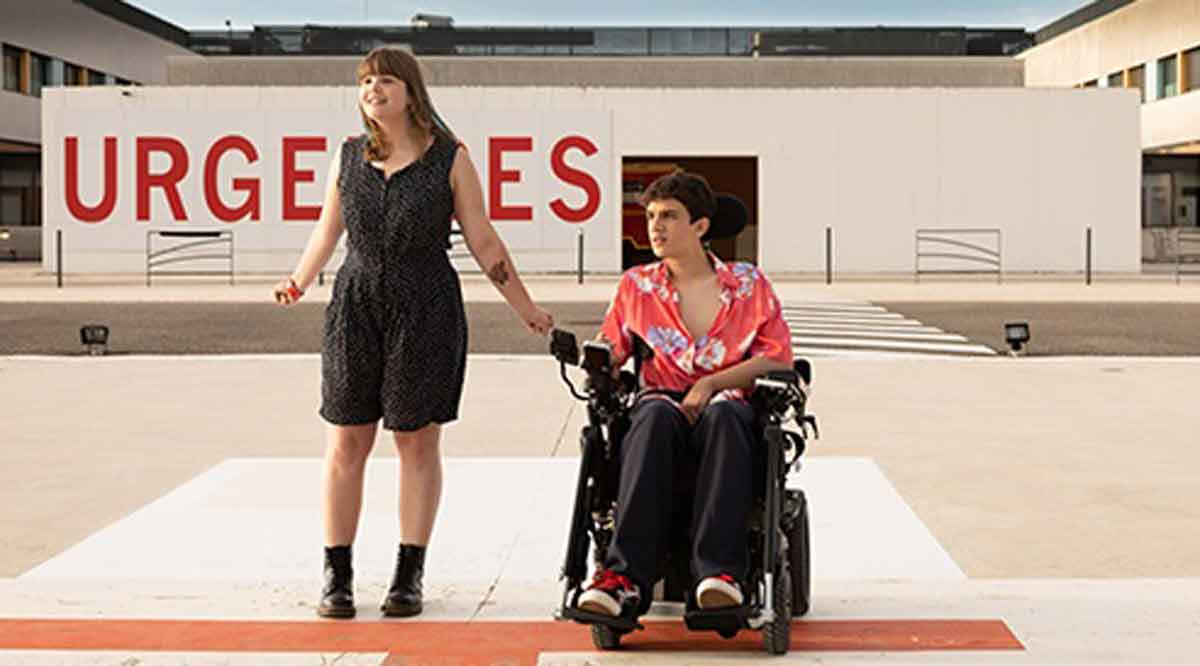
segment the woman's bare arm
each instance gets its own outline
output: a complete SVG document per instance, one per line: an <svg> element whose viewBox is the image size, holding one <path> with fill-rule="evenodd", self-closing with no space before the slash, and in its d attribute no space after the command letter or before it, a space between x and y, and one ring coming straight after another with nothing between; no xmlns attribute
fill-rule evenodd
<svg viewBox="0 0 1200 666"><path fill-rule="evenodd" d="M305 289L325 267L333 253L339 240L345 229L342 216L340 196L338 189L338 177L340 169L340 156L341 152L340 148L335 153L330 165L324 201L319 219L310 237L306 247L293 273L292 277L301 289Z"/></svg>
<svg viewBox="0 0 1200 666"><path fill-rule="evenodd" d="M549 315L535 305L519 277L507 248L496 232L486 214L479 176L466 150L461 150L456 154L451 173L451 181L454 192L455 212L467 246L476 262L513 309L531 328L542 333L547 332L552 325Z"/></svg>

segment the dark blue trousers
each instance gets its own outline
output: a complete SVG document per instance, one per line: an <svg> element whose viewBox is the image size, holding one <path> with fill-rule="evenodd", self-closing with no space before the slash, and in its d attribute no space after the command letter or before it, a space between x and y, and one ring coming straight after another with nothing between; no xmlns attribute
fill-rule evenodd
<svg viewBox="0 0 1200 666"><path fill-rule="evenodd" d="M693 427L676 407L662 399L643 399L633 409L631 426L622 443L614 538L607 552L605 566L632 579L641 589L645 606L653 583L664 573L659 569L670 547L671 517L677 508L690 504L689 540L691 572L694 580L725 573L743 581L748 573L747 524L756 487L762 486L753 472L762 456L757 454L754 411L747 403L726 400L709 404Z"/></svg>

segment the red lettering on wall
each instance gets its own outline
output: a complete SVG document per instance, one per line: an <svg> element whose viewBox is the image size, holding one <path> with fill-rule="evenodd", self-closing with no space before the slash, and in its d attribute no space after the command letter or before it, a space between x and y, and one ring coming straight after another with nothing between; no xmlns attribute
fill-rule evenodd
<svg viewBox="0 0 1200 666"><path fill-rule="evenodd" d="M502 185L506 182L521 182L521 171L513 169L506 170L502 168L503 153L513 151L531 152L533 143L531 137L490 137L489 142L489 195L488 199L489 209L489 216L492 220L507 221L532 221L532 206L505 206L502 200Z"/></svg>
<svg viewBox="0 0 1200 666"><path fill-rule="evenodd" d="M236 208L229 207L220 198L217 182L217 173L220 160L224 153L234 150L241 152L248 162L252 164L258 161L259 155L253 144L245 137L233 135L223 137L214 143L208 152L205 162L204 185L204 193L208 207L216 218L224 222L235 222L247 217L258 222L261 218L260 193L260 181L255 178L233 178L232 187L235 191L247 192L247 196L243 204Z"/></svg>
<svg viewBox="0 0 1200 666"><path fill-rule="evenodd" d="M315 173L311 170L300 170L296 168L296 152L324 152L326 148L326 137L284 137L282 145L283 151L282 169L283 185L283 221L311 221L319 219L321 206L301 206L296 203L296 183L315 181Z"/></svg>
<svg viewBox="0 0 1200 666"><path fill-rule="evenodd" d="M600 205L600 192L598 183L590 174L567 165L564 160L564 154L571 149L580 149L587 157L596 154L599 150L589 139L574 134L559 140L554 146L551 153L551 167L554 174L565 183L578 187L586 192L586 200L580 209L571 209L560 197L550 203L551 211L566 223L580 223L591 219Z"/></svg>
<svg viewBox="0 0 1200 666"><path fill-rule="evenodd" d="M80 222L95 223L105 220L112 212L115 206L117 193L117 137L107 136L104 139L104 186L100 203L95 206L88 206L82 203L78 189L79 174L78 137L66 137L64 147L66 203L70 214Z"/></svg>
<svg viewBox="0 0 1200 666"><path fill-rule="evenodd" d="M168 200L173 218L177 221L188 220L178 189L178 183L186 175L188 168L188 156L186 147L178 140L170 137L137 137L136 145L136 220L147 222L150 218L150 187L161 187ZM149 156L153 152L165 152L171 157L171 165L166 172L159 174L149 174Z"/></svg>

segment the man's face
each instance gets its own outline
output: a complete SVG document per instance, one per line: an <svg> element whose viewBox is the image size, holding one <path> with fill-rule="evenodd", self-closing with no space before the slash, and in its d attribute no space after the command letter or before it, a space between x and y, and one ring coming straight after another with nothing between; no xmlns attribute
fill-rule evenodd
<svg viewBox="0 0 1200 666"><path fill-rule="evenodd" d="M677 199L669 198L651 201L646 208L648 234L655 256L661 259L685 256L702 250L701 236L708 230L708 218L702 218L693 223L686 207Z"/></svg>

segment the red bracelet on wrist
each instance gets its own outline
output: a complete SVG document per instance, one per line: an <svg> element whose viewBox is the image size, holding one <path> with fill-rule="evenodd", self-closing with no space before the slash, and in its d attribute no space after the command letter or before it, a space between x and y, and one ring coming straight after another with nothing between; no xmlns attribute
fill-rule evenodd
<svg viewBox="0 0 1200 666"><path fill-rule="evenodd" d="M292 277L289 276L287 290L289 297L293 300L298 300L305 294L304 290L300 289Z"/></svg>

